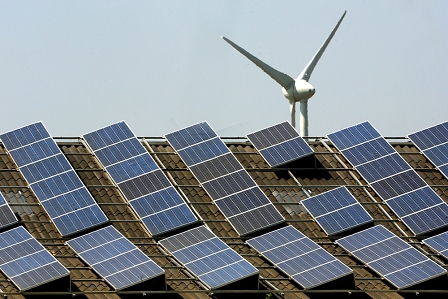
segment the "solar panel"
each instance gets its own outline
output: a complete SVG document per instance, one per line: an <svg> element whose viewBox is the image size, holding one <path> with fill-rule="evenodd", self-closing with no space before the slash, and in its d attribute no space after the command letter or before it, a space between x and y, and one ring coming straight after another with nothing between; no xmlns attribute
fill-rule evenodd
<svg viewBox="0 0 448 299"><path fill-rule="evenodd" d="M309 198L301 201L301 203L305 208L328 235L334 235L353 228L372 222L373 218L369 214L348 190L345 186L342 186L337 188Z"/></svg>
<svg viewBox="0 0 448 299"><path fill-rule="evenodd" d="M403 289L420 283L442 275L446 275L447 271L443 268L416 249L405 242L381 225L376 226L337 240L336 243L392 284L399 289Z"/></svg>
<svg viewBox="0 0 448 299"><path fill-rule="evenodd" d="M6 227L17 222L18 220L14 213L5 199L1 192L0 193L0 228Z"/></svg>
<svg viewBox="0 0 448 299"><path fill-rule="evenodd" d="M441 255L447 259L448 259L448 232L444 232L435 236L422 240L423 243L430 247Z"/></svg>
<svg viewBox="0 0 448 299"><path fill-rule="evenodd" d="M283 217L276 209L266 196L224 143L205 121L187 128L165 135L165 137L197 179L239 235L246 235L285 221Z"/></svg>
<svg viewBox="0 0 448 299"><path fill-rule="evenodd" d="M192 273L203 283L210 289L216 289L251 276L258 276L259 272L256 268L247 261L204 226L201 226L159 241L159 244L168 251L187 269ZM251 289L248 285L246 289Z"/></svg>
<svg viewBox="0 0 448 299"><path fill-rule="evenodd" d="M102 277L116 290L121 290L138 284L148 280L165 274L165 271L160 267L125 237L113 226L106 227L73 239L66 242L67 245L75 251L77 255Z"/></svg>
<svg viewBox="0 0 448 299"><path fill-rule="evenodd" d="M66 276L70 275L69 271L29 233L26 229L21 226L7 231L0 234L0 268L4 273L20 291L25 291Z"/></svg>
<svg viewBox="0 0 448 299"><path fill-rule="evenodd" d="M94 153L100 162L107 171L126 199L152 235L159 235L199 221L156 163L130 129L125 122L120 122L84 135L84 140Z"/></svg>
<svg viewBox="0 0 448 299"><path fill-rule="evenodd" d="M353 273L351 269L333 256L309 238L292 226L286 226L286 227L273 231L247 241L246 242L279 269L304 288L310 289Z"/></svg>
<svg viewBox="0 0 448 299"><path fill-rule="evenodd" d="M416 172L375 129L368 121L327 135L332 142L370 185L374 190L401 219L414 234L419 235L444 227L448 225L448 206L425 182Z"/></svg>
<svg viewBox="0 0 448 299"><path fill-rule="evenodd" d="M308 144L290 124L285 121L285 122L257 131L246 136L253 145L271 167L276 167L309 155L314 153L312 149Z"/></svg>
<svg viewBox="0 0 448 299"><path fill-rule="evenodd" d="M107 218L78 176L66 158L41 122L38 122L0 135L1 140L27 182L61 234L64 236L76 233L107 222Z"/></svg>
<svg viewBox="0 0 448 299"><path fill-rule="evenodd" d="M408 137L417 147L442 173L448 179L448 122L444 122L435 126L416 132L412 134L408 135Z"/></svg>

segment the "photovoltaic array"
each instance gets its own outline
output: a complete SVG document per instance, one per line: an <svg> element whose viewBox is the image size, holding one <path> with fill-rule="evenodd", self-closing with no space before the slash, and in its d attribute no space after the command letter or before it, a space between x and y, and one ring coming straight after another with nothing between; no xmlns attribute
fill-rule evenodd
<svg viewBox="0 0 448 299"><path fill-rule="evenodd" d="M107 222L107 218L78 176L64 155L49 134L41 122L38 122L0 135L1 140L27 182L61 234L64 236L76 233Z"/></svg>
<svg viewBox="0 0 448 299"><path fill-rule="evenodd" d="M129 128L125 122L120 122L84 135L84 140L110 175L112 179L121 191L125 198L130 204L152 235L159 235L190 224L197 222L197 218L154 160Z"/></svg>
<svg viewBox="0 0 448 299"><path fill-rule="evenodd" d="M448 225L448 206L435 192L395 150L373 127L370 123L365 122L328 135L331 141L393 211L416 236L444 227Z"/></svg>
<svg viewBox="0 0 448 299"><path fill-rule="evenodd" d="M373 219L369 214L348 190L345 186L342 186L337 188L312 197L301 201L301 203L305 208L328 235L334 235L342 232L373 221Z"/></svg>
<svg viewBox="0 0 448 299"><path fill-rule="evenodd" d="M442 173L448 179L448 121L440 124L423 130L412 134L408 135L408 137L420 150Z"/></svg>
<svg viewBox="0 0 448 299"><path fill-rule="evenodd" d="M381 225L373 227L340 239L335 242L343 248L399 289L403 289L431 279L439 276L446 275L447 271L412 246L405 242Z"/></svg>
<svg viewBox="0 0 448 299"><path fill-rule="evenodd" d="M201 226L159 241L159 244L168 251L192 273L197 277L210 289L216 289L245 278L259 274L258 270L221 240L212 233L206 226Z"/></svg>
<svg viewBox="0 0 448 299"><path fill-rule="evenodd" d="M444 232L435 236L422 240L422 242L433 249L441 255L447 259L448 259L448 232Z"/></svg>
<svg viewBox="0 0 448 299"><path fill-rule="evenodd" d="M3 196L1 192L0 193L0 228L6 227L17 222L18 220L14 213L7 202Z"/></svg>
<svg viewBox="0 0 448 299"><path fill-rule="evenodd" d="M246 136L253 145L265 160L271 167L276 167L309 155L314 153L312 149L308 144L288 122L284 122L250 134Z"/></svg>
<svg viewBox="0 0 448 299"><path fill-rule="evenodd" d="M28 231L21 226L7 231L0 234L0 268L20 291L25 291L66 276L70 275L70 272L28 232Z"/></svg>
<svg viewBox="0 0 448 299"><path fill-rule="evenodd" d="M165 274L165 271L160 267L125 237L116 229L112 226L106 227L73 239L66 242L76 253L76 254L90 266L116 290L121 290L148 280Z"/></svg>
<svg viewBox="0 0 448 299"><path fill-rule="evenodd" d="M285 221L282 216L223 142L205 121L187 128L165 135L165 137L213 200L216 205L234 228L239 235L246 235L259 230Z"/></svg>
<svg viewBox="0 0 448 299"><path fill-rule="evenodd" d="M347 266L292 226L286 226L286 227L273 231L246 241L249 245L305 289L310 289L315 287L348 275L352 275L353 271Z"/></svg>

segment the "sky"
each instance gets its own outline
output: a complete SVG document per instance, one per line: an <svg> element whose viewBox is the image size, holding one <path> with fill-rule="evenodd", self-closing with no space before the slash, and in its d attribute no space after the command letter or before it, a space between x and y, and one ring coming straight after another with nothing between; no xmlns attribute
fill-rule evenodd
<svg viewBox="0 0 448 299"><path fill-rule="evenodd" d="M222 136L242 136L290 119L289 103L282 94L281 86L219 37L225 36L274 68L296 78L330 33L346 9L347 15L313 72L310 81L317 92L308 102L309 136L322 136L368 120L385 136L403 136L448 120L447 96L448 92L448 1L384 1L83 1L0 1L0 93L1 111L0 134L42 120L52 136L79 136L124 119L137 136L160 136L205 120Z"/></svg>

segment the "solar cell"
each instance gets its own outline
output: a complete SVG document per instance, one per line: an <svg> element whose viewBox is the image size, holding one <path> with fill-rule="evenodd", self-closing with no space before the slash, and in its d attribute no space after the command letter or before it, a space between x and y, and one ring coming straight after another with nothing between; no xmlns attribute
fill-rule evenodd
<svg viewBox="0 0 448 299"><path fill-rule="evenodd" d="M181 263L203 283L210 289L217 289L229 284L251 276L258 276L258 270L204 226L201 226L159 241L159 244L168 251Z"/></svg>
<svg viewBox="0 0 448 299"><path fill-rule="evenodd" d="M376 226L337 240L336 243L352 254L355 257L399 289L404 289L439 276L446 275L447 271L416 249L405 242L381 225Z"/></svg>
<svg viewBox="0 0 448 299"><path fill-rule="evenodd" d="M276 209L252 178L213 130L205 121L187 128L165 135L167 140L196 178L239 235L247 235L254 232L285 221L283 217Z"/></svg>
<svg viewBox="0 0 448 299"><path fill-rule="evenodd" d="M2 228L10 225L18 221L18 220L14 213L7 202L3 196L3 195L0 191L0 228Z"/></svg>
<svg viewBox="0 0 448 299"><path fill-rule="evenodd" d="M448 259L448 232L444 232L435 236L422 240L423 243L430 247L441 255L445 258Z"/></svg>
<svg viewBox="0 0 448 299"><path fill-rule="evenodd" d="M84 140L107 171L126 199L152 235L160 235L187 225L197 222L197 218L144 147L132 132L125 122L120 122L82 136Z"/></svg>
<svg viewBox="0 0 448 299"><path fill-rule="evenodd" d="M108 219L99 207L66 158L41 122L38 122L0 135L2 141L20 171L60 233L64 236L76 233L106 223Z"/></svg>
<svg viewBox="0 0 448 299"><path fill-rule="evenodd" d="M249 245L305 289L310 289L353 273L351 269L322 248L295 228L290 225L285 227L246 241Z"/></svg>
<svg viewBox="0 0 448 299"><path fill-rule="evenodd" d="M113 226L109 226L73 239L66 242L68 246L74 250L76 254L116 290L121 290L165 274L165 271L160 267L125 237Z"/></svg>
<svg viewBox="0 0 448 299"><path fill-rule="evenodd" d="M25 291L66 276L70 276L70 272L45 249L27 230L21 226L7 231L0 234L0 268L4 273L20 291Z"/></svg>
<svg viewBox="0 0 448 299"><path fill-rule="evenodd" d="M301 203L327 234L328 235L334 235L353 228L372 222L373 218L369 214L348 190L345 186L342 186L337 188L309 198L301 201Z"/></svg>
<svg viewBox="0 0 448 299"><path fill-rule="evenodd" d="M420 150L442 173L448 179L448 122L444 122L435 126L413 133L408 135L408 137Z"/></svg>
<svg viewBox="0 0 448 299"><path fill-rule="evenodd" d="M282 122L282 123L257 131L246 136L265 160L271 167L277 167L306 156L313 154L313 150L308 144L288 122Z"/></svg>
<svg viewBox="0 0 448 299"><path fill-rule="evenodd" d="M373 127L370 123L365 122L328 135L328 137L332 142L370 185L374 190L401 219L414 234L419 235L447 226L448 222L447 214L448 206L425 182L416 172Z"/></svg>

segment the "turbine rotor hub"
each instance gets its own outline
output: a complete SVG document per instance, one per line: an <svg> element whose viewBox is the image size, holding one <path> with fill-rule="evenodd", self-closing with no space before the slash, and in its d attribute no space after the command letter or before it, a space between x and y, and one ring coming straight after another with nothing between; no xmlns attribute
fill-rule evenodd
<svg viewBox="0 0 448 299"><path fill-rule="evenodd" d="M308 82L304 80L296 80L293 85L292 83L287 89L283 88L282 87L282 91L284 95L290 102L292 101L299 102L304 100L308 100L310 98L315 94L315 90L313 86Z"/></svg>

